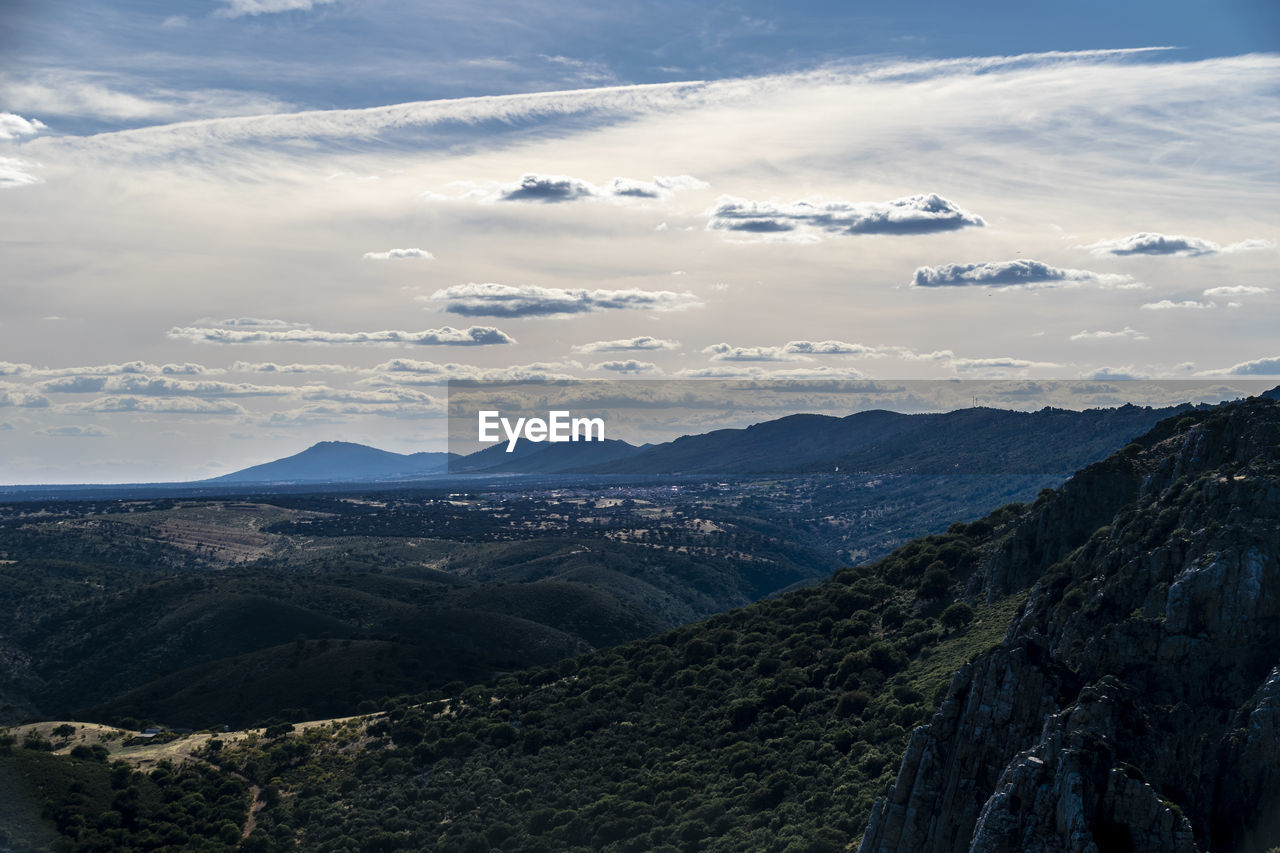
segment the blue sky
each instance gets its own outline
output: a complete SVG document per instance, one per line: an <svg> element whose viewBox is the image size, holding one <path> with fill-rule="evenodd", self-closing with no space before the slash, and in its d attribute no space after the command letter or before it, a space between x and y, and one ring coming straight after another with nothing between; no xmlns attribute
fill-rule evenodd
<svg viewBox="0 0 1280 853"><path fill-rule="evenodd" d="M1268 2L1106 3L408 3L373 0L221 0L209 3L11 2L0 27L0 444L0 482L173 479L213 475L338 437L404 451L442 447L443 380L454 377L1209 379L1279 375L1276 133L1280 130L1280 13Z"/></svg>

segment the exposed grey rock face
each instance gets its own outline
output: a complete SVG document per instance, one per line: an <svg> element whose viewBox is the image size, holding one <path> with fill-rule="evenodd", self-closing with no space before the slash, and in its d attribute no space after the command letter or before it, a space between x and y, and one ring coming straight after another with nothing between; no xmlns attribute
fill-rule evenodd
<svg viewBox="0 0 1280 853"><path fill-rule="evenodd" d="M1254 399L1227 407L1192 426L1161 425L1133 448L1079 474L1057 493L1038 502L1018 529L989 559L982 592L995 597L1037 579L1002 645L956 673L946 701L928 725L914 731L895 785L875 806L860 849L864 853L949 853L956 851L1051 853L1266 851L1280 844L1280 452L1280 404Z"/></svg>

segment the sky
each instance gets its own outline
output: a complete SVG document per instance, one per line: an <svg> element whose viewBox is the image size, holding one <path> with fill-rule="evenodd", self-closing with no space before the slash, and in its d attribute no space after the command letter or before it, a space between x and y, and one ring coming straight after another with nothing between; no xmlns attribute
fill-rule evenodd
<svg viewBox="0 0 1280 853"><path fill-rule="evenodd" d="M119 0L5 0L0 22L0 483L172 481L203 478L294 453L319 440L350 440L402 452L444 449L447 379L1084 380L1081 405L1124 397L1123 379L1280 380L1279 254L1280 8L1268 0L1146 3L736 2L399 2L395 0L214 0L181 4Z"/></svg>

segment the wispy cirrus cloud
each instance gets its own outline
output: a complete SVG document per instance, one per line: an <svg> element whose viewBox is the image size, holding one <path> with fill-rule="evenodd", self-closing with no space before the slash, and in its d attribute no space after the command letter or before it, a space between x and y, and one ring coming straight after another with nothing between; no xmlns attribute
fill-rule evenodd
<svg viewBox="0 0 1280 853"><path fill-rule="evenodd" d="M60 437L99 437L108 436L112 434L108 429L95 425L59 425L40 429L33 431L37 435Z"/></svg>
<svg viewBox="0 0 1280 853"><path fill-rule="evenodd" d="M620 290L551 288L532 285L513 286L494 283L468 283L438 290L431 295L420 299L444 304L444 311L465 316L517 318L526 317L564 317L607 310L638 310L671 311L702 306L700 300L693 293L631 289Z"/></svg>
<svg viewBox="0 0 1280 853"><path fill-rule="evenodd" d="M367 252L361 257L366 260L434 260L434 256L431 252L418 248L398 248L380 252Z"/></svg>
<svg viewBox="0 0 1280 853"><path fill-rule="evenodd" d="M1210 301L1185 300L1177 301L1166 299L1157 302L1141 304L1141 309L1158 311L1173 310L1205 310L1215 308L1217 303Z"/></svg>
<svg viewBox="0 0 1280 853"><path fill-rule="evenodd" d="M1083 340L1099 340L1114 339L1147 340L1148 336L1142 332L1127 326L1118 331L1100 330L1083 330L1070 336L1070 340L1074 341Z"/></svg>
<svg viewBox="0 0 1280 853"><path fill-rule="evenodd" d="M0 98L9 108L42 115L120 122L202 120L216 121L216 117L228 117L279 113L291 105L258 93L224 89L176 89L160 87L145 77L126 74L59 69L46 69L28 73L0 72ZM58 138L46 137L43 141L62 145ZM46 129L41 124L36 130Z"/></svg>
<svg viewBox="0 0 1280 853"><path fill-rule="evenodd" d="M1055 267L1037 260L1020 259L1007 261L961 264L944 264L936 267L923 266L916 269L912 282L913 287L965 287L976 286L1002 288L1036 288L1069 287L1091 284L1108 287L1136 288L1142 286L1129 275L1100 273L1086 270Z"/></svg>
<svg viewBox="0 0 1280 853"><path fill-rule="evenodd" d="M671 351L680 349L680 343L677 341L646 336L639 336L627 339L595 341L573 346L573 352L582 353L622 352L639 351Z"/></svg>
<svg viewBox="0 0 1280 853"><path fill-rule="evenodd" d="M219 0L225 5L218 13L225 17L234 18L245 16L256 16L266 14L275 14L292 11L307 11L319 6L330 5L338 0Z"/></svg>
<svg viewBox="0 0 1280 853"><path fill-rule="evenodd" d="M931 192L884 202L805 202L783 203L754 201L723 195L709 214L707 229L766 236L800 231L833 235L902 235L935 233L985 225L984 219Z"/></svg>
<svg viewBox="0 0 1280 853"><path fill-rule="evenodd" d="M10 189L40 183L41 179L29 171L31 164L25 161L16 158L0 156L0 189Z"/></svg>
<svg viewBox="0 0 1280 853"><path fill-rule="evenodd" d="M386 330L366 332L339 332L308 329L277 330L273 329L232 329L217 327L175 327L169 330L168 337L199 343L226 344L284 344L335 345L407 345L430 346L481 346L511 344L517 342L509 335L494 327L475 326L462 329L447 326L442 328L419 331Z"/></svg>
<svg viewBox="0 0 1280 853"><path fill-rule="evenodd" d="M1166 235L1154 232L1140 232L1126 237L1100 240L1091 244L1075 247L1088 250L1094 256L1172 255L1189 257L1256 250L1275 249L1275 243L1261 239L1249 239L1225 246L1206 239L1182 235Z"/></svg>
<svg viewBox="0 0 1280 853"><path fill-rule="evenodd" d="M1254 295L1261 295L1272 292L1272 288L1262 286L1233 285L1229 286L1219 286L1206 289L1203 291L1203 295L1209 297L1220 297Z"/></svg>

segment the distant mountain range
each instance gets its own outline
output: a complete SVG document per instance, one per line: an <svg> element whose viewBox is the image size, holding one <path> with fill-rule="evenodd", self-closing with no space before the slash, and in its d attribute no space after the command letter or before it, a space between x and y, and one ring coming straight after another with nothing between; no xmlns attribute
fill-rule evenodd
<svg viewBox="0 0 1280 853"><path fill-rule="evenodd" d="M951 473L1069 473L1120 448L1129 439L1190 405L1157 409L1134 406L1080 411L1046 408L1034 413L976 407L937 414L904 414L881 410L861 412L843 418L800 413L740 429L723 429L653 445L636 446L623 441L548 443L521 442L511 454L501 443L465 456L447 453L399 454L349 442L323 441L298 454L205 481L209 483L309 483L413 480L451 475L543 475L552 474L737 476L834 472L946 474Z"/></svg>
<svg viewBox="0 0 1280 853"><path fill-rule="evenodd" d="M439 452L422 452L410 454L400 454L355 443L338 441L322 441L295 455L247 468L205 481L210 483L353 482L411 479L441 475L447 473L451 458L458 459L457 455Z"/></svg>

